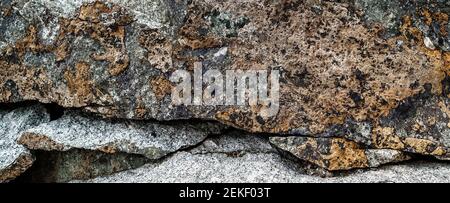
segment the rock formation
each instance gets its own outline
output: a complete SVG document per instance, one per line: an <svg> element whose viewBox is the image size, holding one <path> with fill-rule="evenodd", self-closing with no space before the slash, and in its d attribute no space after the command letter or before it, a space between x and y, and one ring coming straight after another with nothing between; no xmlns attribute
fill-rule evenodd
<svg viewBox="0 0 450 203"><path fill-rule="evenodd" d="M48 122L50 118L43 108L42 106L31 106L23 109L9 110L0 110L0 182L12 180L18 176L31 166L34 160L34 157L29 150L16 142L16 141L20 136L23 131L39 124L43 122Z"/></svg>
<svg viewBox="0 0 450 203"><path fill-rule="evenodd" d="M0 181L24 181L65 182L77 179L89 179L143 166L139 171L147 181L177 181L176 174L193 173L183 171L186 166L196 162L198 172L204 169L205 173L183 181L241 181L220 175L230 172L245 174L261 166L258 177L241 177L242 181L285 182L291 177L297 181L305 180L296 173L324 176L332 176L348 170L377 167L411 159L427 171L426 162L418 162L413 159L433 159L445 170L450 156L450 2L437 0L344 0L340 1L328 0L146 0L1 0L0 6ZM176 71L187 72L189 80L177 81L172 76ZM188 104L178 104L172 100L179 91L178 87L184 88L181 95ZM112 179L120 181L137 181L124 172ZM401 165L379 169L375 173L388 170L410 170ZM251 77L258 77L258 86L252 86ZM275 116L265 113L268 108L276 109ZM204 98L217 99L216 105L206 102ZM237 74L229 82L227 70ZM222 97L221 92L232 93L231 104L228 96ZM59 115L53 112L56 107L61 108ZM260 100L266 96L277 100ZM250 75L248 71L257 71L257 75ZM358 180L346 178L332 181ZM213 79L206 73L215 73ZM211 84L220 84L211 90ZM410 181L398 177L397 181ZM289 175L278 176L275 172ZM245 102L240 104L240 95ZM265 80L266 86L259 86ZM198 73L198 63L202 68Z"/></svg>

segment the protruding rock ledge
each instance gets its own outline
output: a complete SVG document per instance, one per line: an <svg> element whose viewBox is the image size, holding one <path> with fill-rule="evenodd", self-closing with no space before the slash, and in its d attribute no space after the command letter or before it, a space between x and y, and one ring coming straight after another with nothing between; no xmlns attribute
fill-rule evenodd
<svg viewBox="0 0 450 203"><path fill-rule="evenodd" d="M385 149L392 149L417 154L434 156L439 159L446 160L450 159L450 99L446 96L433 96L430 92L430 87L426 87L427 91L407 99L401 103L386 116L381 118L378 123L373 124L366 122L347 121L342 125L338 125L331 128L325 133L312 136L314 137L341 137L364 145L368 148Z"/></svg>
<svg viewBox="0 0 450 203"><path fill-rule="evenodd" d="M449 182L450 177L446 174L450 173L450 168L447 163L431 162L410 162L370 169L361 169L334 173L334 177L319 168L315 168L307 162L290 160L282 157L275 149L270 146L268 138L256 136L238 132L233 132L209 138L199 146L190 150L177 152L170 156L155 163L149 163L139 168L89 180L75 181L71 182L112 183L123 182L127 183L166 182L239 182L336 182ZM379 156L373 160L385 163L380 157L392 157L395 153L390 155L375 153ZM242 146L257 146L253 152ZM320 178L316 173L323 173L327 178Z"/></svg>
<svg viewBox="0 0 450 203"><path fill-rule="evenodd" d="M294 162L284 159L269 143L268 137L249 134L244 132L237 131L233 131L222 135L210 137L200 145L187 151L180 151L162 160L155 163L149 163L137 169L114 174L105 178L97 178L91 181L110 182L279 182L280 180L284 182L290 182L289 178L301 174L329 175L331 174L319 174L325 172L321 169L313 166L306 162Z"/></svg>
<svg viewBox="0 0 450 203"><path fill-rule="evenodd" d="M0 109L0 182L4 182L12 180L21 174L33 164L34 157L26 148L16 143L16 141L24 130L38 125L44 122L48 122L50 120L50 116L46 112L45 108L41 105L32 105L32 106L10 110L4 110Z"/></svg>
<svg viewBox="0 0 450 203"><path fill-rule="evenodd" d="M221 124L206 122L201 122L197 124L190 124L187 122L179 122L172 125L145 121L112 120L86 116L75 111L69 111L60 118L51 122L42 124L33 128L27 130L23 133L18 142L30 149L36 150L55 151L66 151L72 149L82 149L113 153L120 152L143 155L149 159L158 159L170 153L192 146L196 145L201 142L209 135L220 133L225 127Z"/></svg>
<svg viewBox="0 0 450 203"><path fill-rule="evenodd" d="M399 150L426 155L431 155L441 159L448 159L450 152L450 101L449 97L436 97L426 93L408 99L397 108L387 117L380 120L380 125L373 130L372 144L375 148L387 148Z"/></svg>
<svg viewBox="0 0 450 203"><path fill-rule="evenodd" d="M318 138L296 137L271 137L270 142L280 149L288 152L300 159L308 161L328 170L333 171L361 168L377 167L383 164L402 161L410 159L410 157L402 152L397 150L383 149L368 149L354 142L341 138Z"/></svg>

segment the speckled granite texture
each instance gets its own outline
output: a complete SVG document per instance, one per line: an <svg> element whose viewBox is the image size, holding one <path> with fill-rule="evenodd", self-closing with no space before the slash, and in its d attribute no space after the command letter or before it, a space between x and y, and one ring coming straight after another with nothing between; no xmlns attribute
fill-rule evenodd
<svg viewBox="0 0 450 203"><path fill-rule="evenodd" d="M1 0L0 5L0 182L10 181L20 176L18 180L61 182L110 175L92 182L144 182L148 181L215 182L252 181L271 182L375 182L379 181L408 182L449 182L446 160L450 160L450 2L442 0L222 0ZM269 82L272 89L279 84L278 103L258 102L254 105L177 105L172 101L173 91L179 84L170 78L177 69L194 74L197 63L202 63L203 73L213 69L224 74L228 71L270 70L271 76L278 70L280 83ZM262 109L275 106L278 110L274 116L260 115ZM336 175L349 170L348 176L331 179L318 179ZM251 102L252 88L249 92L243 94ZM391 177L403 170L407 176ZM179 179L184 174L190 174L193 178ZM129 169L136 169L115 175L110 174ZM135 178L134 173L142 174L143 179ZM204 80L200 85L213 82Z"/></svg>

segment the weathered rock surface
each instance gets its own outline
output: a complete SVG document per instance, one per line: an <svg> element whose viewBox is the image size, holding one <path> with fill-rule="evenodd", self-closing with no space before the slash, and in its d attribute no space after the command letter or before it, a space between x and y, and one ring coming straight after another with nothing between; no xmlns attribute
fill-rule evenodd
<svg viewBox="0 0 450 203"><path fill-rule="evenodd" d="M237 132L233 132L224 135L209 138L201 145L188 151L178 152L159 162L147 164L139 168L122 172L108 176L82 181L72 181L76 182L136 182L140 183L145 182L450 182L449 168L449 163L417 162L411 162L403 164L384 166L376 169L364 170L359 170L343 173L336 173L335 177L321 178L317 176L317 168L306 168L311 167L307 162L292 161L284 158L271 147L267 137L254 136ZM382 154L374 160L383 162L382 157L391 157ZM257 146L253 151L248 150L247 145ZM321 175L329 176L332 174L322 173Z"/></svg>
<svg viewBox="0 0 450 203"><path fill-rule="evenodd" d="M152 166L148 165L134 170L122 172L110 176L102 177L86 181L76 181L79 182L102 183L114 183L133 182L137 183L156 182L227 182L231 183L240 182L246 183L265 182L271 183L275 182L288 183L387 183L450 183L450 169L447 163L424 162L422 161L411 162L395 165L383 166L377 169L365 170L360 170L346 176L342 176L329 178L323 178L302 174L297 171L286 166L280 161L279 157L271 157L271 155L247 156L241 159L226 158L218 155L216 159L206 156L189 156L189 154L180 154L172 158L174 162L167 162L158 166ZM175 161L182 164L190 164L190 170L183 170ZM211 171L211 167L216 171Z"/></svg>
<svg viewBox="0 0 450 203"><path fill-rule="evenodd" d="M87 182L275 182L282 181L289 182L291 177L295 177L295 174L299 174L298 170L291 169L285 164L280 156L274 153L266 154L247 154L237 157L229 156L225 154L218 153L214 154L193 154L186 152L181 152L176 154L160 164L149 164L135 170L127 171L113 175L109 177L95 179Z"/></svg>
<svg viewBox="0 0 450 203"><path fill-rule="evenodd" d="M0 62L0 102L16 102L26 100L37 100L41 102L54 102L66 107L78 107L110 117L141 119L153 118L163 120L196 118L217 120L249 131L316 135L325 131L331 126L343 124L347 119L375 123L382 117L386 116L403 101L425 91L425 85L429 86L433 95L440 95L449 89L442 83L448 74L449 55L446 51L448 42L448 4L437 1L408 1L388 4L386 12L381 1L359 0L354 3L342 3L323 1L314 4L299 0L267 1L226 1L200 0L188 1L156 0L148 1L144 4L138 0L114 0L103 3L88 0L78 1L61 0L57 3L45 0L8 0L1 3L2 16L0 25L3 29ZM217 69L223 71L227 69L280 69L280 108L277 116L266 118L258 114L261 109L236 106L173 106L170 100L171 90L174 85L168 78L171 72L178 69L192 70L195 61L202 61L205 69ZM389 38L379 37L385 31L398 34Z"/></svg>
<svg viewBox="0 0 450 203"><path fill-rule="evenodd" d="M432 97L426 94L415 97L409 99L403 103L387 117L382 119L379 124L374 130L373 135L373 145L378 148L387 148L428 155L432 155L442 159L450 158L450 100L446 97Z"/></svg>
<svg viewBox="0 0 450 203"><path fill-rule="evenodd" d="M265 0L69 0L1 0L0 8L0 103L15 103L29 100L57 104L65 108L75 108L100 115L103 119L83 115L77 110L70 110L62 118L28 129L33 124L21 126L7 117L2 125L12 124L12 128L0 129L6 132L0 148L8 157L0 161L0 181L12 179L31 165L34 156L15 142L20 131L19 143L33 150L54 152L47 161L57 163L43 181L63 181L90 178L136 167L143 164L144 157L155 160L202 142L209 134L219 134L224 127L202 121L213 120L253 133L270 133L262 136L276 136L270 140L280 151L271 147L267 138L251 136L241 137L239 131L209 138L198 147L171 156L159 163L152 163L143 168L154 175L171 176L183 169L166 170L168 166L176 165L175 161L196 166L192 173L205 167L229 172L242 161L242 174L253 167L263 167L261 174L287 171L286 165L274 166L281 161L280 154L297 161L301 168L316 169L311 163L331 171L371 167L408 159L407 153L431 156L443 160L450 160L450 2L438 0L347 0L343 1ZM199 61L204 71L217 70L223 74L227 71L269 70L270 76L279 71L279 92L270 92L271 96L279 95L279 103L259 101L252 105L213 105L203 102L193 105L175 105L172 101L174 87L180 84L169 78L175 70L185 70L192 74ZM264 90L247 87L249 104L254 96L260 98ZM239 85L248 75L239 73L231 83ZM263 112L269 107L279 109L274 117ZM236 91L227 84L220 84L224 91ZM215 175L197 176L199 182ZM188 90L183 96L196 89L183 84ZM27 112L13 115L26 119ZM201 86L222 80L207 80ZM217 97L218 90L213 90L209 96ZM270 89L278 85L270 80ZM175 125L164 123L174 119ZM218 180L227 180L223 174ZM211 90L203 86L200 90ZM96 159L107 160L100 163Z"/></svg>
<svg viewBox="0 0 450 203"><path fill-rule="evenodd" d="M152 122L102 119L83 115L75 111L69 111L60 118L51 122L42 124L33 128L28 129L22 133L18 142L30 149L36 150L55 151L67 151L71 149L81 149L105 152L110 154L119 152L142 155L150 159L158 159L170 153L192 146L196 145L201 142L209 135L220 133L224 126L208 122L194 124L190 124L186 122L181 122L171 125Z"/></svg>
<svg viewBox="0 0 450 203"><path fill-rule="evenodd" d="M285 159L270 146L267 137L254 136L237 132L233 132L220 136L209 138L201 145L188 151L178 152L159 163L150 163L134 170L125 171L109 176L101 177L86 181L75 181L79 182L446 182L450 181L450 176L448 175L449 167L448 163L414 162L392 166L383 166L377 169L363 170L356 170L344 173L336 173L335 177L321 178L316 174L312 175L305 168L309 163ZM383 162L383 158L390 157L396 154L386 155L378 152L379 156L373 160ZM255 145L257 150L249 151L247 147L241 148L247 145ZM393 150L379 151L388 152Z"/></svg>
<svg viewBox="0 0 450 203"><path fill-rule="evenodd" d="M125 172L127 175L120 173L113 175L118 177L124 175L122 180L116 181L133 182L219 182L225 181L248 182L264 182L272 180L276 182L276 174L284 175L288 176L300 173L312 173L316 175L330 175L321 170L313 167L309 164L289 161L281 157L274 148L272 148L267 137L254 135L249 134L237 131L233 131L222 135L209 138L200 145L187 151L181 151L174 154L163 160L154 163L150 163L138 169ZM134 176L139 176L143 179L139 180L130 177L126 177L129 175ZM250 169L253 172L249 173Z"/></svg>
<svg viewBox="0 0 450 203"><path fill-rule="evenodd" d="M346 170L360 168L377 167L383 164L402 161L410 159L409 156L400 151L388 149L369 149L354 142L341 138L318 138L296 137L271 137L270 142L274 145L282 150L289 152L298 158L308 161L328 170L332 171L341 170Z"/></svg>
<svg viewBox="0 0 450 203"><path fill-rule="evenodd" d="M238 131L233 131L228 133L216 136L212 136L207 139L200 145L190 150L190 153L197 154L220 153L237 156L241 154L252 153L275 153L276 151L270 144L267 136L260 135L256 135Z"/></svg>
<svg viewBox="0 0 450 203"><path fill-rule="evenodd" d="M16 143L16 141L24 130L40 124L44 122L48 122L50 118L43 106L39 105L35 105L27 107L14 109L15 110L6 110L0 109L0 182L4 182L9 181L18 176L31 166L34 160L34 156L24 147Z"/></svg>

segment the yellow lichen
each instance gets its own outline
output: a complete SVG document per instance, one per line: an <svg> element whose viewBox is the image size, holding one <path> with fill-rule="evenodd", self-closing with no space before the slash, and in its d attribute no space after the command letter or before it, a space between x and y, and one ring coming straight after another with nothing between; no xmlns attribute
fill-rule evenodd
<svg viewBox="0 0 450 203"><path fill-rule="evenodd" d="M445 148L441 147L442 146L437 146L438 145L438 144L432 141L423 139L413 138L409 137L404 139L405 146L412 149L415 153L426 154L438 156L441 156L446 154L446 152ZM430 151L430 148L436 146L438 147L436 147L433 151Z"/></svg>
<svg viewBox="0 0 450 203"><path fill-rule="evenodd" d="M75 68L75 72L73 73L69 70L68 70L64 73L64 77L67 83L68 88L70 92L73 96L73 98L77 98L78 101L75 102L75 105L80 105L85 103L91 99L92 99L93 95L93 83L91 79L90 65L84 62L80 62L76 64Z"/></svg>
<svg viewBox="0 0 450 203"><path fill-rule="evenodd" d="M386 148L391 149L402 150L406 147L405 146L401 140L396 134L395 136L395 129L390 127L375 127L372 133L372 142L375 147L381 149Z"/></svg>

